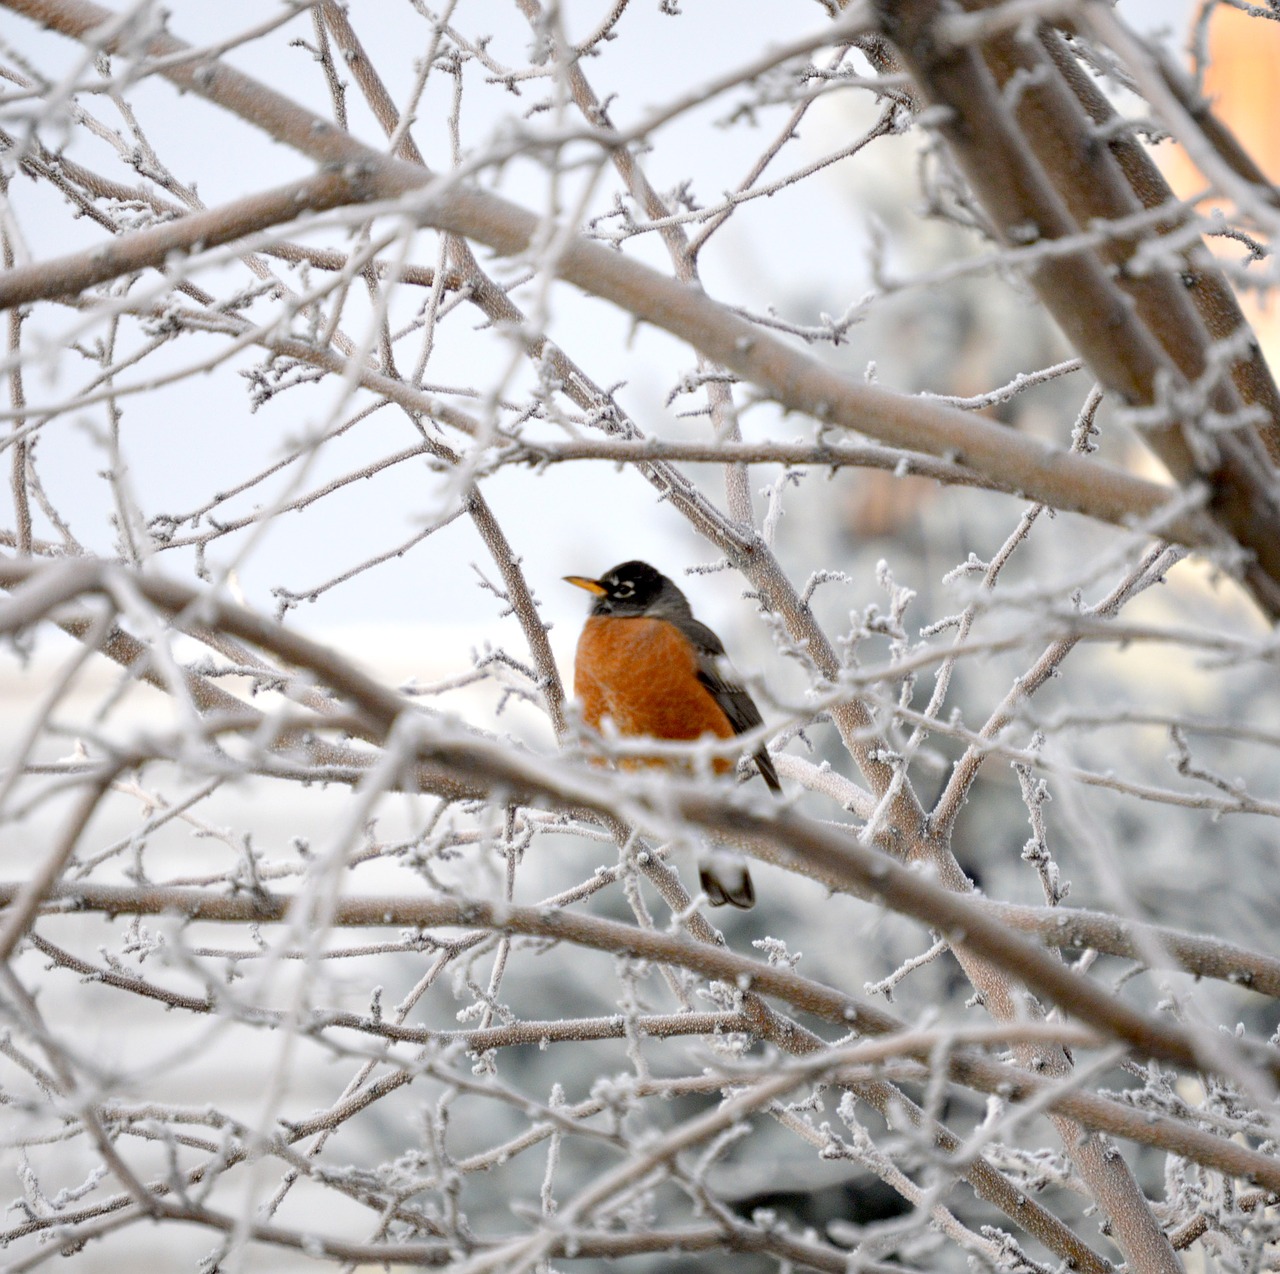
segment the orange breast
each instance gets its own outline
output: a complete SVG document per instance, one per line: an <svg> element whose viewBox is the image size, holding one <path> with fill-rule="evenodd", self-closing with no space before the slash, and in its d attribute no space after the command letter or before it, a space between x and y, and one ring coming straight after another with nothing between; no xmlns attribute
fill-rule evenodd
<svg viewBox="0 0 1280 1274"><path fill-rule="evenodd" d="M691 741L707 734L730 739L736 732L710 692L696 679L697 655L675 626L659 619L592 617L587 621L577 647L575 670L575 693L583 704L585 721L596 729L604 718L611 718L620 734L628 736L647 736L676 741ZM721 758L714 766L718 771L732 769L731 763Z"/></svg>

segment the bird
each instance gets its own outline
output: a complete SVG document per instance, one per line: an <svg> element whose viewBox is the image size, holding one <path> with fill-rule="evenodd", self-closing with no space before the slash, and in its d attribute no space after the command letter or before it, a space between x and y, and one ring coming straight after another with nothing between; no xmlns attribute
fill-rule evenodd
<svg viewBox="0 0 1280 1274"><path fill-rule="evenodd" d="M566 582L592 593L595 599L576 648L574 688L587 724L596 730L607 717L623 736L690 742L709 734L725 740L763 725L759 708L728 665L722 641L711 629L694 618L689 601L673 581L644 561L632 560L616 566L597 579L575 575L563 576ZM713 906L728 904L745 909L755 904L754 886L742 856L718 848L700 865L700 884ZM765 783L777 794L782 790L774 764L763 744L752 757ZM716 772L731 772L733 763L722 756L713 763ZM657 759L638 764L662 764Z"/></svg>

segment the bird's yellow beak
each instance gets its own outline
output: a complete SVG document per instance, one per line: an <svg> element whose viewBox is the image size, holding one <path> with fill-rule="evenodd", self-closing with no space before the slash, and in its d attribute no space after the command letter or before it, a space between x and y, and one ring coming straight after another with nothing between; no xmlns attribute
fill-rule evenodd
<svg viewBox="0 0 1280 1274"><path fill-rule="evenodd" d="M599 596L605 595L607 591L603 586L596 581L586 577L576 576L566 576L562 577L566 582Z"/></svg>

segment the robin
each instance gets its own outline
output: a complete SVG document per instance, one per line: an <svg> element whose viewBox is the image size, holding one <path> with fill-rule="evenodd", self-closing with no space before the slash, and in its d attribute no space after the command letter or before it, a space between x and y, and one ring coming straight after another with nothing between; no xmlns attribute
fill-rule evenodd
<svg viewBox="0 0 1280 1274"><path fill-rule="evenodd" d="M597 579L566 575L566 581L593 594L596 599L577 646L574 687L588 725L596 729L607 716L623 736L646 736L675 741L692 741L709 734L725 740L759 727L763 721L754 701L728 668L723 644L712 630L695 619L687 598L671 580L643 561L627 561ZM730 904L747 909L754 904L754 887L742 857L717 849L710 863L700 864L701 885L713 905ZM763 745L752 757L767 785L778 794L782 791L775 767ZM733 770L731 761L721 757L714 762L717 773Z"/></svg>

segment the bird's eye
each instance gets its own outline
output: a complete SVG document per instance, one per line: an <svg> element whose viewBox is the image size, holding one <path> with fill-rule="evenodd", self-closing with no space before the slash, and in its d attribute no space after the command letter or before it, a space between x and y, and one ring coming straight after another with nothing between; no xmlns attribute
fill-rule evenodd
<svg viewBox="0 0 1280 1274"><path fill-rule="evenodd" d="M620 581L613 590L614 597L618 599L625 599L631 597L635 591L634 585L629 581Z"/></svg>

